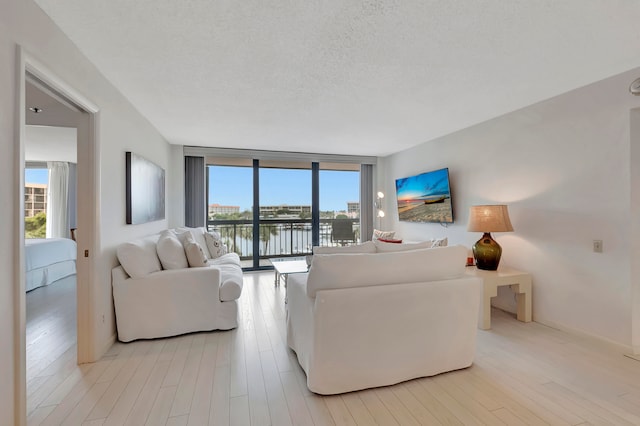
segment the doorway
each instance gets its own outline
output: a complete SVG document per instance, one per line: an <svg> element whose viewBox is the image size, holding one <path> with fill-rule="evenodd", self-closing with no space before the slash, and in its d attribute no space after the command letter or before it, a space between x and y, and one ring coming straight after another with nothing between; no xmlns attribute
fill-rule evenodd
<svg viewBox="0 0 640 426"><path fill-rule="evenodd" d="M71 228L77 228L76 210L77 129L74 123L82 119L82 112L58 101L28 78L26 82L25 166L25 207L24 211L25 231L25 322L27 408L27 417L42 403L48 391L57 381L55 375L65 363L77 364L77 280L76 271L77 245L71 238Z"/></svg>
<svg viewBox="0 0 640 426"><path fill-rule="evenodd" d="M99 218L98 201L99 164L97 130L99 116L97 107L56 76L46 67L19 47L18 51L19 71L16 83L18 100L16 114L19 131L16 140L15 161L18 187L14 194L14 247L17 261L14 271L16 288L14 304L17 308L15 355L15 405L20 425L26 423L26 307L24 227L25 192L24 188L25 158L25 131L27 123L28 100L27 93L30 86L34 86L58 102L66 105L71 111L75 111L73 122L65 122L64 116L40 117L39 125L75 127L77 131L77 193L80 200L77 210L77 227L80 231L77 237L77 252L76 269L77 285L76 298L77 320L77 340L76 363L83 363L95 361L96 348L92 338L94 303L91 297L96 267L94 254L99 252L99 235L97 223Z"/></svg>

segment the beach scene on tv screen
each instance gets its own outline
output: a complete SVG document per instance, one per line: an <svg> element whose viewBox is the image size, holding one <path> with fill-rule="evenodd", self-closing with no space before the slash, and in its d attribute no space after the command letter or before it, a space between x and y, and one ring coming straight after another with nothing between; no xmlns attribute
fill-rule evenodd
<svg viewBox="0 0 640 426"><path fill-rule="evenodd" d="M453 223L453 218L448 173L448 169L442 169L396 180L397 203L399 217L399 221L424 222Z"/></svg>

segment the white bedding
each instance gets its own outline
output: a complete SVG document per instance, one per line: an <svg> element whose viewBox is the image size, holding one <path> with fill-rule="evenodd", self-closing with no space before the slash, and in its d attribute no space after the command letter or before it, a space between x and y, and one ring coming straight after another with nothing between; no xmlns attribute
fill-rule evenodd
<svg viewBox="0 0 640 426"><path fill-rule="evenodd" d="M41 286L48 285L62 278L76 273L76 257L77 249L76 244L73 240L64 238L53 238L49 239L25 239L26 290L27 291Z"/></svg>

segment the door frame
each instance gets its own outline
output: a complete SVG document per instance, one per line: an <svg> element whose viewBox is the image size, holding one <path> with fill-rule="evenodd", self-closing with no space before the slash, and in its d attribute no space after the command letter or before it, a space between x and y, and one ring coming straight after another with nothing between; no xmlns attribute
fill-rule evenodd
<svg viewBox="0 0 640 426"><path fill-rule="evenodd" d="M15 317L14 367L15 413L19 424L26 424L26 301L25 278L24 227L24 163L26 114L26 74L30 73L53 90L69 100L87 114L78 127L77 145L78 165L77 173L78 183L78 195L83 198L83 203L78 203L77 212L78 227L81 231L78 236L78 254L83 253L77 259L77 360L79 364L94 361L99 348L93 339L95 327L95 286L99 281L96 277L98 257L100 250L99 231L100 208L99 204L100 184L100 161L99 136L100 110L95 104L59 77L23 47L18 44L16 52L17 59L16 82L16 126L14 158L15 170L14 180L18 183L14 189L13 211L14 219L13 245L16 260L14 264L14 281L17 285L14 295ZM89 257L83 257L86 250Z"/></svg>

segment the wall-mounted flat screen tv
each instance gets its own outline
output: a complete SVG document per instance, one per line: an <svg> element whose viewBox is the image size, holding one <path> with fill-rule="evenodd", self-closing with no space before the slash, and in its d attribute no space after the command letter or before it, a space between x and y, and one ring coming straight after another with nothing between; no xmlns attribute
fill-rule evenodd
<svg viewBox="0 0 640 426"><path fill-rule="evenodd" d="M397 207L400 221L419 222L453 223L453 212L451 198L448 167L396 180Z"/></svg>

